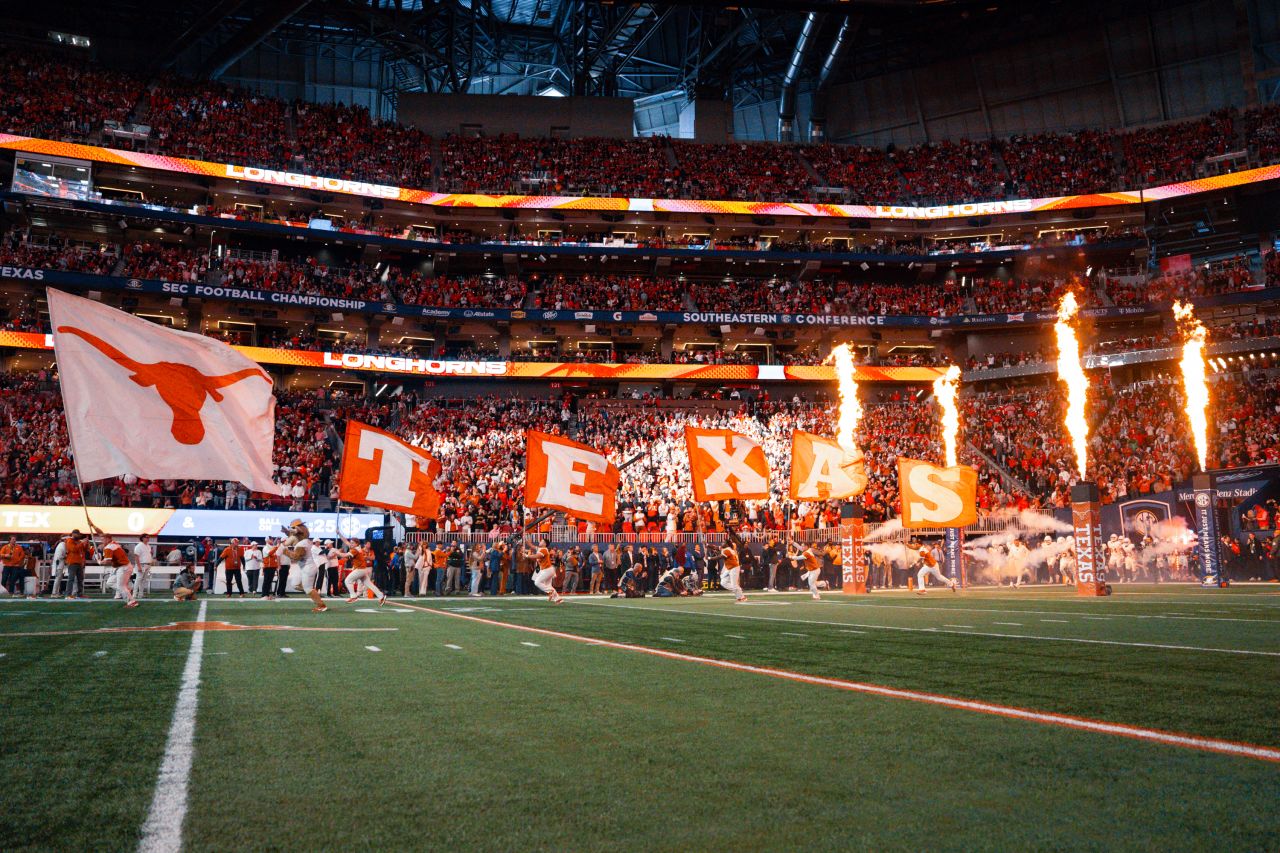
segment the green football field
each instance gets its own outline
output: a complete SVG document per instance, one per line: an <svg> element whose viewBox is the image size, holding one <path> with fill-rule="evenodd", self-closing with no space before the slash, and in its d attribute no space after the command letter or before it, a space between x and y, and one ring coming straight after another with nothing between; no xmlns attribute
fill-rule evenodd
<svg viewBox="0 0 1280 853"><path fill-rule="evenodd" d="M1060 588L845 596L760 595L739 606L721 595L679 600L579 598L557 607L537 598L413 599L410 606L337 603L327 614L311 614L308 603L210 600L193 604L151 599L130 612L111 602L0 602L0 850L445 850L1178 849L1280 850L1280 588L1265 585L1224 590L1124 585L1110 599L1082 599Z"/></svg>

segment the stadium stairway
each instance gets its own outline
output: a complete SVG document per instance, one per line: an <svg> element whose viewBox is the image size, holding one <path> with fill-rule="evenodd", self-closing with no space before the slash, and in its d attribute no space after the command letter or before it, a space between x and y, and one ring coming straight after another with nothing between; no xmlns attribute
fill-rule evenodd
<svg viewBox="0 0 1280 853"><path fill-rule="evenodd" d="M1015 494L1019 492L1031 495L1031 490L1019 479L1012 474L1008 469L1001 465L997 461L970 442L966 442L965 446L967 450L980 459L1001 479L1002 485L1006 491Z"/></svg>

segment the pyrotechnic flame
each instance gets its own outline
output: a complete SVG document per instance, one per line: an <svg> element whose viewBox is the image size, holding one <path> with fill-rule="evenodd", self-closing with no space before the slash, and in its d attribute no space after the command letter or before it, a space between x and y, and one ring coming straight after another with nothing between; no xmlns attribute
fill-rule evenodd
<svg viewBox="0 0 1280 853"><path fill-rule="evenodd" d="M1173 309L1176 321L1184 340L1181 367L1186 398L1186 413L1189 419L1201 472L1206 470L1207 454L1207 413L1209 405L1209 392L1207 383L1204 353L1207 331L1194 314L1194 306L1190 303L1175 302Z"/></svg>
<svg viewBox="0 0 1280 853"><path fill-rule="evenodd" d="M836 442L849 454L857 453L855 433L862 416L863 410L857 396L857 384L854 378L854 367L852 350L848 344L840 344L832 352L838 384L839 402Z"/></svg>
<svg viewBox="0 0 1280 853"><path fill-rule="evenodd" d="M956 402L961 371L957 365L951 365L944 375L935 380L933 384L934 394L942 408L942 434L945 452L945 463L947 467L957 466L957 446L959 426L959 420Z"/></svg>
<svg viewBox="0 0 1280 853"><path fill-rule="evenodd" d="M1073 323L1077 316L1078 308L1075 292L1068 291L1063 298L1058 311L1058 318L1055 325L1058 353L1057 369L1059 380L1068 384L1068 402L1065 426L1071 438L1080 479L1084 479L1087 466L1088 423L1085 415L1088 381L1081 364L1079 342Z"/></svg>

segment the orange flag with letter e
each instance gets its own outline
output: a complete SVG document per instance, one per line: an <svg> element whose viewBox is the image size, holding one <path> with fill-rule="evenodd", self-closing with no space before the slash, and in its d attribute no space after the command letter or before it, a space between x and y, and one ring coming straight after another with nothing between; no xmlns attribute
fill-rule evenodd
<svg viewBox="0 0 1280 853"><path fill-rule="evenodd" d="M528 429L526 433L527 453L525 495L525 506L558 509L578 519L611 525L616 517L616 496L621 477L619 469L609 461L606 455L591 447L562 437Z"/></svg>
<svg viewBox="0 0 1280 853"><path fill-rule="evenodd" d="M791 462L790 495L791 500L815 501L836 500L857 496L865 490L868 482L865 460L860 450L848 453L836 440L799 430L793 430Z"/></svg>
<svg viewBox="0 0 1280 853"><path fill-rule="evenodd" d="M762 447L749 437L730 430L685 427L685 437L690 463L690 471L695 499L700 502L730 499L767 499L769 495L770 468Z"/></svg>
<svg viewBox="0 0 1280 853"><path fill-rule="evenodd" d="M348 421L339 484L339 500L362 506L374 506L398 511L421 518L433 519L439 516L441 497L434 484L441 472L440 463L420 448L384 431L356 421Z"/></svg>
<svg viewBox="0 0 1280 853"><path fill-rule="evenodd" d="M65 415L77 472L82 483L130 474L153 480L226 480L238 482L257 492L279 494L280 488L272 481L275 402L270 374L230 346L199 334L170 329L100 303L49 288L47 296Z"/></svg>
<svg viewBox="0 0 1280 853"><path fill-rule="evenodd" d="M898 466L902 524L904 528L949 527L962 527L977 522L977 472L969 466L939 467L925 461L899 458Z"/></svg>

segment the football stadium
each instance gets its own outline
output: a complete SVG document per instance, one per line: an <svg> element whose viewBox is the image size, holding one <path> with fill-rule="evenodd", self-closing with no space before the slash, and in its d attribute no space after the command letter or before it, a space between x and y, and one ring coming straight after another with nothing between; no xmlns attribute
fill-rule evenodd
<svg viewBox="0 0 1280 853"><path fill-rule="evenodd" d="M329 851L1280 850L1280 6L1270 0L207 0L51 0L0 7L0 851Z"/></svg>

